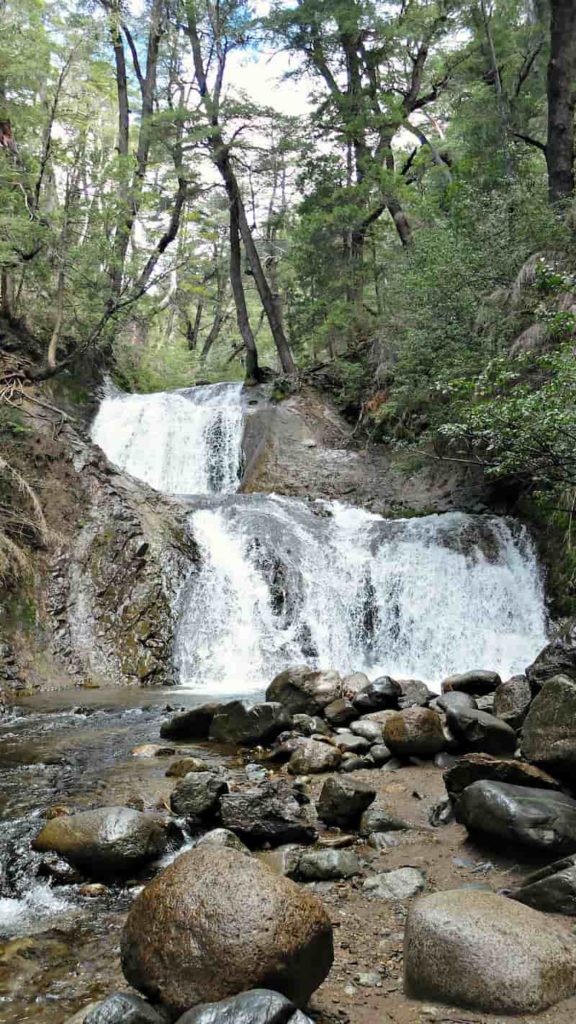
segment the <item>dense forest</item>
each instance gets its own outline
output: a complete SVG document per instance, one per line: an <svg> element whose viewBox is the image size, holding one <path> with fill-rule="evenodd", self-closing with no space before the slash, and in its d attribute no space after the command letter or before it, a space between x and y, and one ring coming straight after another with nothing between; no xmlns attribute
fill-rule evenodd
<svg viewBox="0 0 576 1024"><path fill-rule="evenodd" d="M571 516L576 479L573 346L575 322L573 223L576 14L569 0L404 0L383 4L369 0L307 0L251 6L238 0L212 3L99 1L2 0L0 78L0 264L2 317L35 340L22 377L40 380L62 373L87 356L111 368L120 384L141 391L221 379L257 380L274 370L284 390L302 374L320 373L364 438L479 463L492 475L516 482L560 517ZM306 92L306 114L293 117L235 87L236 68L252 61L256 75L282 58L282 90Z"/></svg>
<svg viewBox="0 0 576 1024"><path fill-rule="evenodd" d="M35 342L23 377L41 380L62 373L86 356L112 368L119 383L143 391L217 379L258 380L271 369L282 376L281 389L303 373L320 372L364 437L479 463L491 474L517 483L560 516L571 516L575 480L573 223L576 14L570 2L368 2L304 0L293 5L154 1L143 4L3 0L0 77L1 305L3 319L23 329ZM305 116L289 116L235 88L237 61L272 62L283 56L283 89L304 88L309 99Z"/></svg>

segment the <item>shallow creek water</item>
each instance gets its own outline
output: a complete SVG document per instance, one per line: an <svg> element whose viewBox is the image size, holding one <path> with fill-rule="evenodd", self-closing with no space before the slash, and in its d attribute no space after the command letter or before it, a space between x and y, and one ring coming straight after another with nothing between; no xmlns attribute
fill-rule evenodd
<svg viewBox="0 0 576 1024"><path fill-rule="evenodd" d="M60 804L76 809L135 802L148 809L163 803L174 783L164 776L170 757L135 758L130 751L142 744L159 742L159 724L166 715L166 707L189 707L210 697L165 690L157 693L131 690L93 691L51 694L28 700L0 723L0 1021L4 1024L24 1024L29 1021L60 1024L79 1008L123 985L119 967L118 948L123 919L142 879L135 879L133 885L112 887L102 896L83 896L78 885L58 885L36 874L42 857L31 852L29 843L40 829L47 809ZM188 743L170 742L169 746L222 764L223 752ZM234 773L234 761L227 757L227 768Z"/></svg>

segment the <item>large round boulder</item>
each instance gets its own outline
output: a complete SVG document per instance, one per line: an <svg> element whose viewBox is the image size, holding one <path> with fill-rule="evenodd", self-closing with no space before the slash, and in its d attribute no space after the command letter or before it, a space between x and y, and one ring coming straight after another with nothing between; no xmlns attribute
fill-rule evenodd
<svg viewBox="0 0 576 1024"><path fill-rule="evenodd" d="M431 709L415 706L390 716L384 725L383 734L385 744L393 753L402 757L414 756L419 757L432 757L446 746L446 742L439 714Z"/></svg>
<svg viewBox="0 0 576 1024"><path fill-rule="evenodd" d="M162 1004L174 1018L200 1003L220 1000L249 989L265 988L280 992L297 1005L303 1007L330 970L333 958L332 926L320 900L294 883L272 872L255 859L232 850L203 847L181 855L143 890L133 905L124 928L121 945L122 966L128 982L153 1001Z"/></svg>
<svg viewBox="0 0 576 1024"><path fill-rule="evenodd" d="M404 943L405 992L409 997L437 1001L489 1013L527 1014L539 1012L576 992L576 940L543 914L491 893L466 890L440 892L423 897L409 907Z"/></svg>
<svg viewBox="0 0 576 1024"><path fill-rule="evenodd" d="M32 844L35 850L41 852L53 851L84 873L96 878L109 878L127 874L142 867L165 852L169 838L166 824L159 817L124 807L103 807L66 816L56 817L46 823Z"/></svg>
<svg viewBox="0 0 576 1024"><path fill-rule="evenodd" d="M521 748L525 758L571 779L576 768L576 683L565 676L558 676L545 683L539 693L533 701L524 723L521 736Z"/></svg>
<svg viewBox="0 0 576 1024"><path fill-rule="evenodd" d="M364 686L356 695L353 700L354 706L360 714L370 713L385 710L394 710L398 708L399 688L395 680L387 676L382 676Z"/></svg>
<svg viewBox="0 0 576 1024"><path fill-rule="evenodd" d="M282 672L273 679L266 692L266 702L279 702L292 714L307 714L313 716L341 696L342 682L340 675L334 671L315 671L305 666L296 666Z"/></svg>
<svg viewBox="0 0 576 1024"><path fill-rule="evenodd" d="M487 781L478 781L467 787L461 795L456 805L457 819L463 823L470 832L503 841L507 850L514 844L550 853L567 854L576 852L576 801L561 793L548 790Z"/></svg>

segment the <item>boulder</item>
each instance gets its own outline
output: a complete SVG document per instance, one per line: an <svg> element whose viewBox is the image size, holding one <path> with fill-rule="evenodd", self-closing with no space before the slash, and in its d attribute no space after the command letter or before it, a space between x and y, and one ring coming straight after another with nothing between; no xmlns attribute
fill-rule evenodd
<svg viewBox="0 0 576 1024"><path fill-rule="evenodd" d="M275 677L266 692L266 700L270 702L279 702L292 714L306 714L314 716L330 703L341 696L341 676L335 671L314 671L305 666L297 666L284 671Z"/></svg>
<svg viewBox="0 0 576 1024"><path fill-rule="evenodd" d="M202 1004L184 1014L176 1024L313 1024L313 1022L294 1006L292 1002L276 992L263 989L253 989L217 1003Z"/></svg>
<svg viewBox="0 0 576 1024"><path fill-rule="evenodd" d="M497 688L494 695L493 713L515 729L519 729L523 722L528 712L532 698L530 686L526 676L520 675L501 683Z"/></svg>
<svg viewBox="0 0 576 1024"><path fill-rule="evenodd" d="M229 849L195 849L180 856L142 891L131 907L121 940L122 969L130 984L165 1007L174 1018L201 1003L221 1000L246 990L263 987L279 992L302 1007L331 970L333 955L332 926L320 901L306 890L262 865L258 860Z"/></svg>
<svg viewBox="0 0 576 1024"><path fill-rule="evenodd" d="M223 828L216 828L204 834L196 843L196 847L229 848L249 856L252 854L246 845L230 830Z"/></svg>
<svg viewBox="0 0 576 1024"><path fill-rule="evenodd" d="M447 792L451 798L457 799L467 787L480 780L486 780L543 789L559 789L559 784L551 776L532 765L525 762L513 759L498 758L487 754L468 754L459 759L455 764L447 769L443 776Z"/></svg>
<svg viewBox="0 0 576 1024"><path fill-rule="evenodd" d="M250 789L223 795L220 800L220 812L223 825L251 845L261 845L266 842L275 845L293 842L309 843L315 840L317 833L311 817L309 805L300 805L291 787L286 783L278 780L264 783Z"/></svg>
<svg viewBox="0 0 576 1024"><path fill-rule="evenodd" d="M222 774L211 772L188 773L178 784L172 793L170 799L171 810L177 815L198 821L213 816L217 808L221 795L228 792L228 785Z"/></svg>
<svg viewBox="0 0 576 1024"><path fill-rule="evenodd" d="M389 762L392 757L392 751L383 743L374 744L370 749L370 754L376 766L380 766Z"/></svg>
<svg viewBox="0 0 576 1024"><path fill-rule="evenodd" d="M576 852L576 802L563 794L547 790L487 781L478 781L467 787L456 804L457 819L472 833L503 840L509 849L510 843L550 853L567 854Z"/></svg>
<svg viewBox="0 0 576 1024"><path fill-rule="evenodd" d="M445 712L452 710L464 710L477 709L477 704L476 700L472 695L459 691L449 691L435 698L431 705L434 709L438 708Z"/></svg>
<svg viewBox="0 0 576 1024"><path fill-rule="evenodd" d="M573 779L576 766L576 683L565 676L559 676L544 683L540 691L533 701L523 725L521 736L521 751L527 759L569 779Z"/></svg>
<svg viewBox="0 0 576 1024"><path fill-rule="evenodd" d="M495 691L496 688L502 681L499 675L495 672L480 670L475 670L464 673L455 674L445 679L441 685L441 689L442 693L453 691L458 691L467 693L476 696L489 694Z"/></svg>
<svg viewBox="0 0 576 1024"><path fill-rule="evenodd" d="M162 738L178 740L197 739L207 739L210 727L214 715L220 706L220 703L207 703L178 714L163 722L160 728L160 734Z"/></svg>
<svg viewBox="0 0 576 1024"><path fill-rule="evenodd" d="M327 705L324 709L324 715L327 722L334 728L340 726L345 726L349 724L357 718L359 713L355 709L350 701L344 698L339 698Z"/></svg>
<svg viewBox="0 0 576 1024"><path fill-rule="evenodd" d="M392 710L398 708L398 688L396 682L388 676L381 676L359 691L353 702L355 708L362 715L383 710Z"/></svg>
<svg viewBox="0 0 576 1024"><path fill-rule="evenodd" d="M398 706L400 711L415 706L427 706L434 695L425 683L418 680L407 679L395 680L398 696Z"/></svg>
<svg viewBox="0 0 576 1024"><path fill-rule="evenodd" d="M279 734L291 727L292 717L283 705L277 702L257 703L252 705L242 700L235 700L220 706L214 715L210 726L209 737L212 741L224 744L236 744L249 746L264 745L275 739Z"/></svg>
<svg viewBox="0 0 576 1024"><path fill-rule="evenodd" d="M46 823L32 844L34 850L41 852L53 851L84 873L92 877L104 879L127 874L139 869L165 852L168 842L168 833L165 823L158 817L124 807L104 807L52 819Z"/></svg>
<svg viewBox="0 0 576 1024"><path fill-rule="evenodd" d="M535 660L526 670L526 675L533 690L537 691L548 681L558 676L564 676L576 683L576 618L573 618L562 630L540 653Z"/></svg>
<svg viewBox="0 0 576 1024"><path fill-rule="evenodd" d="M129 993L117 992L107 997L88 1012L84 1020L84 1024L165 1024L166 1018L158 1013L150 1004L140 997Z"/></svg>
<svg viewBox="0 0 576 1024"><path fill-rule="evenodd" d="M293 716L293 729L302 736L309 737L315 734L330 735L330 729L322 718L318 716L312 716L304 714L297 714Z"/></svg>
<svg viewBox="0 0 576 1024"><path fill-rule="evenodd" d="M166 777L182 778L186 775L192 772L204 772L208 770L208 764L197 757L182 757L172 762L169 766L165 773Z"/></svg>
<svg viewBox="0 0 576 1024"><path fill-rule="evenodd" d="M375 763L372 758L370 753L360 754L354 754L350 752L344 755L340 767L340 772L351 773L360 770L369 770L375 768Z"/></svg>
<svg viewBox="0 0 576 1024"><path fill-rule="evenodd" d="M297 868L297 878L307 882L318 881L324 881L352 877L361 873L361 867L357 855L350 850L324 849L307 851L300 856Z"/></svg>
<svg viewBox="0 0 576 1024"><path fill-rule="evenodd" d="M395 754L402 757L432 757L446 746L446 742L439 713L427 708L413 707L395 714L388 719L384 725L383 734L385 745Z"/></svg>
<svg viewBox="0 0 576 1024"><path fill-rule="evenodd" d="M513 754L516 748L516 733L507 723L484 711L469 709L458 709L452 708L446 712L449 729L460 747L471 752L479 752L493 754Z"/></svg>
<svg viewBox="0 0 576 1024"><path fill-rule="evenodd" d="M376 832L385 832L406 830L412 828L411 825L391 812L388 808L377 804L369 807L362 815L359 828L362 835L369 835Z"/></svg>
<svg viewBox="0 0 576 1024"><path fill-rule="evenodd" d="M364 673L356 672L344 677L342 681L342 696L348 700L353 701L359 692L369 685L370 680Z"/></svg>
<svg viewBox="0 0 576 1024"><path fill-rule="evenodd" d="M356 828L364 811L368 808L375 798L376 790L365 783L339 777L330 777L323 785L317 805L318 817L328 825L346 828Z"/></svg>
<svg viewBox="0 0 576 1024"><path fill-rule="evenodd" d="M436 1001L488 1013L525 1014L539 1012L576 992L576 941L546 916L492 893L468 890L441 891L421 898L409 907L404 940L404 974L406 995L410 998Z"/></svg>
<svg viewBox="0 0 576 1024"><path fill-rule="evenodd" d="M380 899L398 901L412 898L425 888L426 881L424 875L417 869L410 867L405 867L373 875L366 879L363 884L363 890L370 895Z"/></svg>
<svg viewBox="0 0 576 1024"><path fill-rule="evenodd" d="M334 739L335 744L343 753L364 754L370 750L371 745L370 741L360 736L346 730L337 733Z"/></svg>
<svg viewBox="0 0 576 1024"><path fill-rule="evenodd" d="M377 722L368 720L361 718L351 724L350 731L354 734L368 740L371 744L382 743L383 739L383 728L381 724Z"/></svg>
<svg viewBox="0 0 576 1024"><path fill-rule="evenodd" d="M383 731L386 722L398 712L392 709L379 711L368 713L363 715L360 721L365 722L374 722L380 725Z"/></svg>
<svg viewBox="0 0 576 1024"><path fill-rule="evenodd" d="M557 861L541 870L533 873L525 878L521 886L508 894L513 899L541 911L572 916L576 916L576 856L573 856Z"/></svg>
<svg viewBox="0 0 576 1024"><path fill-rule="evenodd" d="M310 738L311 739L303 739L301 743L291 755L288 767L291 774L316 774L337 769L342 757L341 751L335 746L319 740Z"/></svg>

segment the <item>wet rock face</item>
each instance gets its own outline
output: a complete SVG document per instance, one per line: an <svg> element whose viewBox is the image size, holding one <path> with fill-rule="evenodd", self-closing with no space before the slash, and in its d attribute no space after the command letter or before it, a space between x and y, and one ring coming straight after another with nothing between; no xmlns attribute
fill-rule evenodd
<svg viewBox="0 0 576 1024"><path fill-rule="evenodd" d="M523 726L521 738L521 747L525 758L572 779L576 768L576 683L565 676L559 676L544 683L539 693L533 701Z"/></svg>
<svg viewBox="0 0 576 1024"><path fill-rule="evenodd" d="M547 645L534 661L526 670L527 677L533 689L538 690L547 682L557 676L565 676L570 680L576 683L576 619L573 619L559 635Z"/></svg>
<svg viewBox="0 0 576 1024"><path fill-rule="evenodd" d="M321 710L341 696L342 680L338 673L331 671L312 671L306 666L296 666L285 671L276 676L266 691L266 702L279 702L292 714L306 714L312 716L317 715Z"/></svg>
<svg viewBox="0 0 576 1024"><path fill-rule="evenodd" d="M292 716L281 703L275 702L260 703L253 705L241 700L236 700L220 706L214 715L210 727L209 738L217 742L253 746L259 744L266 744L292 725Z"/></svg>
<svg viewBox="0 0 576 1024"><path fill-rule="evenodd" d="M427 708L413 707L389 717L384 726L383 735L386 746L395 754L402 757L416 756L421 757L433 756L445 747L446 742L440 717L437 712Z"/></svg>
<svg viewBox="0 0 576 1024"><path fill-rule="evenodd" d="M376 791L367 784L339 777L330 777L323 785L317 805L318 816L328 825L349 828L354 828L358 826L363 813L375 799Z"/></svg>
<svg viewBox="0 0 576 1024"><path fill-rule="evenodd" d="M517 845L552 853L567 854L576 852L576 802L563 794L541 789L479 780L464 790L457 804L457 817L470 832Z"/></svg>
<svg viewBox="0 0 576 1024"><path fill-rule="evenodd" d="M419 899L409 908L404 943L405 990L408 997L434 1000L483 1012L520 1014L539 1012L576 992L576 941L547 917L531 909L491 893L457 890L437 893Z"/></svg>
<svg viewBox="0 0 576 1024"><path fill-rule="evenodd" d="M284 782L277 781L264 783L248 790L223 795L220 800L220 812L224 827L232 831L250 845L261 845L266 842L276 845L293 842L312 842L316 837L316 829L311 817L309 807L298 802L291 787Z"/></svg>
<svg viewBox="0 0 576 1024"><path fill-rule="evenodd" d="M553 778L534 766L518 760L494 757L486 754L467 754L444 773L444 780L448 794L454 799L458 798L464 790L475 782L484 780L543 789L558 790L559 783Z"/></svg>
<svg viewBox="0 0 576 1024"><path fill-rule="evenodd" d="M71 650L77 663L90 679L106 683L134 683L145 686L169 685L173 682L171 649L175 625L175 599L180 585L197 556L195 546L186 529L184 513L174 504L151 492L145 486L119 474L102 475L97 463L92 469L91 510L71 552L68 576L60 579L60 600L66 604L66 621L61 630L62 651Z"/></svg>
<svg viewBox="0 0 576 1024"><path fill-rule="evenodd" d="M129 983L167 1009L173 1018L202 1003L218 1001L248 989L265 988L280 992L297 1005L303 1007L330 970L333 957L332 926L321 903L308 892L283 877L274 874L256 860L233 851L202 848L183 854L142 891L129 913L121 941L122 968Z"/></svg>
<svg viewBox="0 0 576 1024"><path fill-rule="evenodd" d="M176 1024L312 1024L311 1020L295 1007L293 1003L278 993L262 989L256 989L217 1003L201 1005L186 1013L178 1020Z"/></svg>
<svg viewBox="0 0 576 1024"><path fill-rule="evenodd" d="M124 807L107 807L52 819L43 828L33 843L33 848L39 852L54 851L84 873L97 878L112 878L125 875L144 866L164 853L168 844L168 835L164 824L156 817Z"/></svg>

